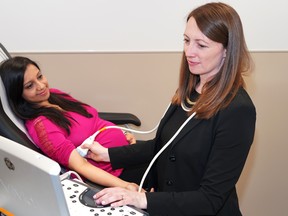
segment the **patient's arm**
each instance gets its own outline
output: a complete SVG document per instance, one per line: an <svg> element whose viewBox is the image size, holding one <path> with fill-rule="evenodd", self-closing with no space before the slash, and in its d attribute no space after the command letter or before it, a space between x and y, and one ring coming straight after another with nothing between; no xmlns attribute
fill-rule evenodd
<svg viewBox="0 0 288 216"><path fill-rule="evenodd" d="M117 186L131 190L136 191L137 191L138 187L139 186L133 183L127 182L119 178L114 176L103 170L94 166L88 162L85 158L81 157L76 150L73 150L70 155L69 159L69 163L68 167L72 170L76 171L77 173L91 181L106 187L113 187Z"/></svg>

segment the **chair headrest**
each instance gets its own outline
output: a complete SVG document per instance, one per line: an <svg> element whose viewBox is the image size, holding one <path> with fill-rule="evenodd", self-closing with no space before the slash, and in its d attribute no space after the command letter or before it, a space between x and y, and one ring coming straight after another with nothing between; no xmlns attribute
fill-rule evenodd
<svg viewBox="0 0 288 216"><path fill-rule="evenodd" d="M9 105L7 98L6 92L1 76L0 77L0 99L3 109L3 110L5 113L10 119L22 132L26 134L29 139L31 140L31 139L27 131L23 121L16 116L12 111ZM2 44L0 42L0 64L4 61L12 57L10 55L8 52Z"/></svg>
<svg viewBox="0 0 288 216"><path fill-rule="evenodd" d="M18 128L28 136L28 134L25 126L23 120L19 119L12 111L8 103L6 92L4 85L0 76L0 97L3 109L5 113Z"/></svg>

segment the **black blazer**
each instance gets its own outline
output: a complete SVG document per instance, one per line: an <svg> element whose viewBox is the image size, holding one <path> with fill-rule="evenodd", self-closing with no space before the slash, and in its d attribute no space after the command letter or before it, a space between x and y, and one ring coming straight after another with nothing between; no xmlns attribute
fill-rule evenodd
<svg viewBox="0 0 288 216"><path fill-rule="evenodd" d="M235 186L239 178L243 168L251 145L253 141L255 128L256 116L256 110L249 96L242 87L228 107L218 112L215 116L208 120L194 119L190 120L180 133L165 151L161 155L153 166L152 174L154 179L153 183L158 193L147 193L147 210L151 216L158 215L167 215L176 216L185 215L193 216L197 215L240 216L241 214L238 204L238 200ZM156 136L153 140L138 143L133 145L109 149L110 158L113 168L128 167L137 164L149 162L155 154L155 149L159 150L158 143L159 137L164 124L176 108L176 106L171 105L160 123Z"/></svg>

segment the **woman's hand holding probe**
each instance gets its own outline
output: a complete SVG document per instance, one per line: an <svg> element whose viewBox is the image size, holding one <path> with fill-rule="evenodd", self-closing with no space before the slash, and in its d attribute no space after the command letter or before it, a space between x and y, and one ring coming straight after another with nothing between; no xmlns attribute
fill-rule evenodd
<svg viewBox="0 0 288 216"><path fill-rule="evenodd" d="M89 158L94 160L95 161L110 162L110 158L108 152L108 148L106 148L99 144L99 143L95 141L91 144L85 144L81 145L81 148L89 150L86 156L86 158ZM134 144L136 143L136 139L134 135L128 132L125 132L125 135L127 140L130 144Z"/></svg>
<svg viewBox="0 0 288 216"><path fill-rule="evenodd" d="M110 156L109 158L108 148L106 148L99 144L98 142L94 141L93 144L84 144L83 143L82 148L87 149L89 149L88 153L85 157L91 159L95 161L110 162Z"/></svg>

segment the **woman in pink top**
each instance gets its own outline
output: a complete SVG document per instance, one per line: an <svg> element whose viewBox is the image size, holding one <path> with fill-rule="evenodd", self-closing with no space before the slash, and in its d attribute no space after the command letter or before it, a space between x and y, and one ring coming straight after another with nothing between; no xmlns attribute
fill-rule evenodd
<svg viewBox="0 0 288 216"><path fill-rule="evenodd" d="M82 143L85 139L93 134L97 131L106 126L112 126L114 124L100 118L96 109L90 106L84 106L88 113L92 115L90 118L72 111L67 111L64 113L72 119L69 133L45 116L41 115L34 119L26 120L25 125L31 138L32 138L34 142L45 154L65 167L69 167L69 158L72 151ZM124 134L120 129L110 129L103 131L96 136L95 140L104 146L113 147L125 145L129 144ZM122 169L113 170L110 163L100 162L100 163L90 159L87 159L90 163L116 176L120 176ZM72 97L56 89L49 89L51 94L61 94L67 98L68 100L75 101ZM55 108L61 111L61 108Z"/></svg>
<svg viewBox="0 0 288 216"><path fill-rule="evenodd" d="M50 89L47 80L36 63L28 58L22 57L15 57L4 62L1 66L1 77L3 81L11 108L17 116L24 120L29 134L36 145L49 157L56 161L63 166L75 171L85 178L91 181L104 186L114 186L129 187L133 190L137 186L117 177L122 174L122 169L113 170L109 162L97 162L93 160L81 157L76 149L87 138L103 127L113 125L113 123L104 120L99 117L96 109L73 98L69 95L56 89ZM109 129L101 132L94 140L106 147L120 146L129 144L121 129Z"/></svg>

